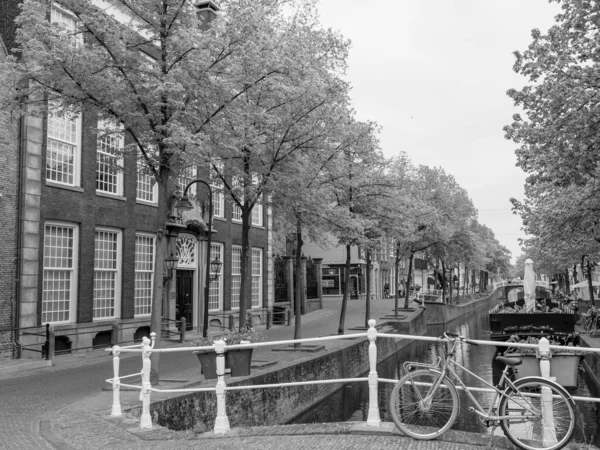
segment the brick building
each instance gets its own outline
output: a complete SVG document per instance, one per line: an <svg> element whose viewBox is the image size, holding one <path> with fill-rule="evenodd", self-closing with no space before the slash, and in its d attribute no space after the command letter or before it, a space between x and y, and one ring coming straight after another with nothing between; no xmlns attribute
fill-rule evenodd
<svg viewBox="0 0 600 450"><path fill-rule="evenodd" d="M79 117L68 117L50 113L44 118L25 116L19 130L9 114L0 116L0 166L2 226L0 236L8 245L0 247L0 273L2 282L15 287L0 292L0 326L41 327L51 323L55 331L57 349L86 349L116 341L129 342L147 334L150 325L156 242L164 235L159 229L164 222L158 218L158 192L151 176L138 171L137 155L119 152L124 146L126 137L97 135L94 129L101 127L93 110L84 107ZM201 328L207 235L203 228L188 229L184 220L173 224L167 235L179 264L170 281L166 281L163 309L164 328L174 329L173 321L186 317L189 328ZM218 256L223 263L223 270L210 284L209 307L211 328L229 326L229 316L237 313L239 302L241 239L241 216L215 184L211 260ZM270 209L259 204L253 212L251 233L252 285L252 312L256 321L264 321L273 304ZM14 42L14 20L19 2L3 0L0 4L0 34L9 49ZM210 179L207 167L192 167L179 180L182 190L191 179ZM16 340L16 349L39 349L44 338L20 334ZM68 11L53 6L51 18L64 24L75 23ZM191 190L201 204L208 194L196 183ZM24 351L19 356L39 358L39 353ZM16 269L20 275L20 285L11 284ZM17 187L21 193L21 209L17 214ZM21 230L18 246L14 230ZM20 171L17 162L18 153L21 157Z"/></svg>

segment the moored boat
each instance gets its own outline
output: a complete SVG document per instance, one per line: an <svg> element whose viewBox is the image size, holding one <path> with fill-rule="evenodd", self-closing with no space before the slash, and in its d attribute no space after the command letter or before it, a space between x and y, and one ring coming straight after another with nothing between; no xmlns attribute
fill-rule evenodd
<svg viewBox="0 0 600 450"><path fill-rule="evenodd" d="M583 357L576 349L579 345L579 336L575 331L575 325L577 318L576 312L565 303L552 301L546 291L536 289L535 310L525 312L524 300L520 295L522 285L513 283L508 288L504 287L502 301L489 311L490 336L492 340L507 342L538 344L540 339L544 337L548 339L551 345L559 345L565 347L565 351L551 351L550 360L550 376L555 378L563 386L569 388L577 388L577 376L579 365ZM515 378L519 379L526 376L540 375L540 357L535 349L529 349L513 347L498 346L498 352L522 359L523 363L514 369Z"/></svg>

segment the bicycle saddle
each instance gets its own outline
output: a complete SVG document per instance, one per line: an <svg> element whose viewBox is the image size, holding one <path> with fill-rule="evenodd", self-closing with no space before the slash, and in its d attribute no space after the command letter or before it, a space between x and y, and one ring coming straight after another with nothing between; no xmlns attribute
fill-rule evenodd
<svg viewBox="0 0 600 450"><path fill-rule="evenodd" d="M501 356L496 356L496 360L501 362L506 365L511 366L517 366L521 364L522 364L522 359L518 358L513 358Z"/></svg>

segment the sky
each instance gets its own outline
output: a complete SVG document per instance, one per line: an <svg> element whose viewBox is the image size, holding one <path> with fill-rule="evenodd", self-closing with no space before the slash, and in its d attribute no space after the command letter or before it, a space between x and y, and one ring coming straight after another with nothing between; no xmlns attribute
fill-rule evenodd
<svg viewBox="0 0 600 450"><path fill-rule="evenodd" d="M511 123L513 114L520 112L506 94L508 89L522 87L527 80L513 71L514 50L524 51L531 42L531 30L537 28L544 32L552 25L560 6L545 0L458 0L398 1L320 0L321 25L338 31L352 42L346 79L352 84L351 98L359 120L373 120L381 126L380 144L385 155L389 157L403 150L414 164L440 167L453 176L468 193L479 212L479 221L493 230L498 241L511 251L513 261L521 253L518 239L525 237L521 229L521 219L511 212L510 198L523 199L526 174L516 166L515 143L504 138L503 126Z"/></svg>

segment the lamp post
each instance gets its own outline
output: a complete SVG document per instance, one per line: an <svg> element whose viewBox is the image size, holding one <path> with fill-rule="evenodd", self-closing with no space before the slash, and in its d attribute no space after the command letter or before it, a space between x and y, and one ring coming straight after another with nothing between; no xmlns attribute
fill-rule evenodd
<svg viewBox="0 0 600 450"><path fill-rule="evenodd" d="M194 208L187 196L187 193L190 186L195 183L200 183L205 185L209 192L208 230L206 260L206 270L204 292L203 327L203 337L207 337L208 329L209 290L209 286L211 281L211 267L215 273L216 272L215 280L220 271L222 263L218 258L211 263L210 259L211 257L212 219L213 213L212 190L209 184L203 180L197 180L190 181L185 187L183 195L178 206L180 210L190 210Z"/></svg>

